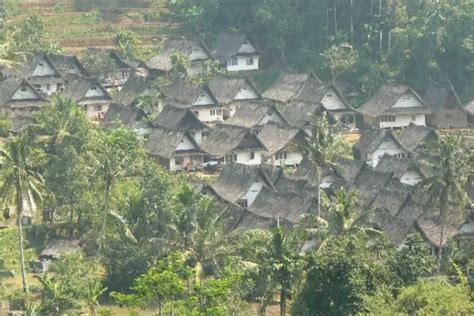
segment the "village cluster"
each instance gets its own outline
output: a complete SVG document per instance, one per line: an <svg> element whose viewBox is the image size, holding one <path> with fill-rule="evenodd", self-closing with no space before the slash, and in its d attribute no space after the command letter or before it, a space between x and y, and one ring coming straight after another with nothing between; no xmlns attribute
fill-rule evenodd
<svg viewBox="0 0 474 316"><path fill-rule="evenodd" d="M88 117L108 126L120 123L145 136L145 150L170 172L205 170L220 173L214 183L197 185L201 191L214 197L228 212L228 229L268 227L277 220L291 224L297 223L306 214L315 208L318 186L330 195L343 186L350 192L358 192L360 209L375 209L369 220L373 226L384 231L393 243L400 244L410 232L418 229L429 245L438 248L441 231L440 221L417 184L431 174L429 168L421 168L416 161L430 154L426 144L437 138L439 129L468 129L474 115L474 101L464 107L452 86L433 84L422 96L410 87L401 83L384 84L361 108L354 109L348 101L352 92L346 87L323 82L313 73L282 73L267 91L259 91L246 75L246 71L258 70L263 55L247 35L226 33L219 37L212 50L202 43L183 38L167 39L159 55L147 61L125 60L111 52L119 70L100 79L91 77L76 56L49 54L38 55L32 63L12 69L5 69L0 87L0 114L13 120L12 131L18 131L32 119L31 113L48 104L50 97L57 93L70 97L86 110ZM326 115L330 124L337 124L346 133L361 134L353 148L353 159L336 158L337 171L322 169L321 182L317 179L314 168L298 149L310 132L310 117L314 115ZM218 75L205 84L190 80L184 73L160 88L160 113L151 120L139 101L156 87L156 79L172 70L172 55L177 51L187 54L191 63L189 73L197 73L205 60L218 60L228 72ZM474 220L467 211L464 215L456 213L449 217L446 240L453 237L461 239L474 234ZM474 190L471 186L465 189L473 198ZM294 167L296 171L287 171L288 167ZM118 90L113 96L112 89Z"/></svg>

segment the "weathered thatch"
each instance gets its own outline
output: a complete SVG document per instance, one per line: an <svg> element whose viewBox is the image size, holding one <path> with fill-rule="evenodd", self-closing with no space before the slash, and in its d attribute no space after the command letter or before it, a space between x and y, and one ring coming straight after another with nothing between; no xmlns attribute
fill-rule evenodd
<svg viewBox="0 0 474 316"><path fill-rule="evenodd" d="M367 156L370 155L377 150L382 142L389 139L391 140L401 148L404 149L404 148L397 138L391 131L382 129L367 129L362 132L360 138L354 146L354 156L358 159L367 159Z"/></svg>
<svg viewBox="0 0 474 316"><path fill-rule="evenodd" d="M185 131L189 131L191 132L195 131L208 130L209 128L196 117L196 116L190 109L177 107L169 105L171 106L165 106L164 108L158 116L152 123L156 127L160 127L168 129Z"/></svg>
<svg viewBox="0 0 474 316"><path fill-rule="evenodd" d="M15 67L9 68L3 68L2 73L7 77L18 77L31 80L29 82L36 82L35 78L36 79L44 79L48 77L54 77L59 79L63 79L62 75L50 58L48 54L39 54L34 56L31 60L24 63ZM39 65L46 63L53 71L53 75L48 75L36 76L34 73Z"/></svg>
<svg viewBox="0 0 474 316"><path fill-rule="evenodd" d="M436 132L433 128L411 124L404 128L398 137L398 139L403 148L411 152L417 151L425 146L428 142L436 140L438 136Z"/></svg>
<svg viewBox="0 0 474 316"><path fill-rule="evenodd" d="M151 126L144 118L144 114L142 110L136 107L132 106L128 106L118 103L114 103L110 105L110 106L102 122L103 125L109 127L117 125L123 125L133 130L141 131L149 130Z"/></svg>
<svg viewBox="0 0 474 316"><path fill-rule="evenodd" d="M165 71L170 71L172 67L171 59L172 55L178 52L182 53L189 57L190 61L193 62L201 60L207 60L212 58L210 52L204 43L200 41L196 41L190 40L182 37L180 38L168 38L164 40L163 46L159 54L151 59L146 63L149 68L154 69ZM193 54L195 52L203 52L204 54L195 57Z"/></svg>
<svg viewBox="0 0 474 316"><path fill-rule="evenodd" d="M56 67L63 76L69 74L81 74L87 77L88 73L83 65L76 56L72 55L56 54L50 53L47 55L51 61Z"/></svg>
<svg viewBox="0 0 474 316"><path fill-rule="evenodd" d="M253 204L247 209L252 213L265 218L278 219L285 220L291 223L297 223L312 210L315 203L315 198L303 196L295 193L287 192L289 193L275 192L265 187L260 191Z"/></svg>
<svg viewBox="0 0 474 316"><path fill-rule="evenodd" d="M35 88L27 81L21 78L15 77L8 77L1 83L0 94L0 107L8 108L12 109L17 108L38 108L43 107L46 103L46 99L41 93L37 92ZM34 98L23 99L19 100L12 100L12 98L16 92L23 87L28 88L31 92L35 94Z"/></svg>
<svg viewBox="0 0 474 316"><path fill-rule="evenodd" d="M361 160L348 159L343 157L337 156L334 160L335 169L338 175L345 180L350 182L354 182L357 176L367 165L365 161Z"/></svg>
<svg viewBox="0 0 474 316"><path fill-rule="evenodd" d="M281 74L275 81L270 88L266 90L263 94L265 98L284 103L286 103L295 97L307 84L313 86L317 86L321 85L321 81L318 77L311 73L290 73L286 72ZM311 103L317 103L315 101Z"/></svg>
<svg viewBox="0 0 474 316"><path fill-rule="evenodd" d="M267 149L268 153L268 156L271 156L282 150L292 151L296 152L300 150L296 147L302 144L307 136L306 132L304 130L300 129L277 124L268 124L263 126L261 130L258 134L259 139L260 139Z"/></svg>
<svg viewBox="0 0 474 316"><path fill-rule="evenodd" d="M439 84L431 82L424 96L425 105L429 106L433 114L428 120L430 125L439 128L464 128L468 127L467 114L457 94L451 84Z"/></svg>
<svg viewBox="0 0 474 316"><path fill-rule="evenodd" d="M210 154L216 157L221 157L233 151L251 151L266 150L266 148L255 133L249 129L242 127L223 124L219 124L211 131L202 144L203 149Z"/></svg>
<svg viewBox="0 0 474 316"><path fill-rule="evenodd" d="M255 99L260 99L261 95L253 82L249 78L245 77L234 77L222 75L217 76L210 81L208 85L209 89L218 102L222 105L226 105L237 99L238 94L243 90L247 90L249 94L253 94Z"/></svg>
<svg viewBox="0 0 474 316"><path fill-rule="evenodd" d="M244 42L248 41L254 46L257 51L254 53L252 53L252 56L261 55L261 53L255 44L250 37L245 34L241 33L231 32L222 32L218 37L216 41L214 50L212 52L213 56L222 62L226 62L230 58L234 56L241 55L245 55L245 53L239 53L239 50L244 43Z"/></svg>
<svg viewBox="0 0 474 316"><path fill-rule="evenodd" d="M65 239L58 239L50 242L46 247L40 254L40 258L51 259L57 259L67 254L81 252L82 248L80 244L81 242L80 240L76 239L69 240Z"/></svg>
<svg viewBox="0 0 474 316"><path fill-rule="evenodd" d="M99 82L96 78L85 77L81 75L73 75L69 74L71 75L67 75L67 83L66 88L63 94L81 105L85 105L90 103L97 104L107 104L112 102L113 100L109 93L107 91ZM98 96L90 97L86 96L87 92L92 88L90 87L95 87L95 89L100 90L102 95Z"/></svg>
<svg viewBox="0 0 474 316"><path fill-rule="evenodd" d="M128 79L120 90L115 97L115 101L123 104L127 106L131 106L134 105L138 96L152 87L153 80L147 77L132 75Z"/></svg>
<svg viewBox="0 0 474 316"><path fill-rule="evenodd" d="M392 216L396 216L404 205L409 199L409 193L396 192L382 188L378 192L375 198L371 204L371 208L387 210Z"/></svg>
<svg viewBox="0 0 474 316"><path fill-rule="evenodd" d="M388 238L390 242L397 246L400 246L406 238L409 233L414 229L414 225L399 218L391 214L387 211L382 209L377 209L374 213L370 218L369 223L375 228L385 233Z"/></svg>
<svg viewBox="0 0 474 316"><path fill-rule="evenodd" d="M374 117L381 115L413 114L431 114L430 110L424 103L421 97L412 89L409 86L401 84L384 84L373 97L359 108L360 112L367 116ZM394 108L392 107L405 93L412 93L422 105L418 107L400 107Z"/></svg>
<svg viewBox="0 0 474 316"><path fill-rule="evenodd" d="M392 173L388 173L380 172L376 171L367 165L366 164L361 171L357 176L354 182L357 185L363 185L379 189L385 186L390 181L392 177Z"/></svg>
<svg viewBox="0 0 474 316"><path fill-rule="evenodd" d="M274 123L287 124L286 120L271 101L265 100L245 100L241 101L232 102L232 107L236 109L231 118L223 123L250 128L270 123Z"/></svg>
<svg viewBox="0 0 474 316"><path fill-rule="evenodd" d="M201 93L207 93L213 100L217 106L217 101L207 87L204 87L188 79L184 78L182 79L176 79L160 88L161 93L162 93L166 100L177 105L191 107Z"/></svg>
<svg viewBox="0 0 474 316"><path fill-rule="evenodd" d="M189 132L183 131L172 130L160 128L155 128L150 135L146 144L145 143L145 148L149 154L169 159L175 155L187 153L191 154L203 154L205 153L196 142L192 136ZM186 150L177 150L178 145L186 138L189 139L193 145L194 148Z"/></svg>
<svg viewBox="0 0 474 316"><path fill-rule="evenodd" d="M256 180L263 181L264 185L272 190L276 190L271 179L265 170L258 166L250 166L238 164L227 164L217 179L212 185L212 189L221 197L226 200L235 203L247 193Z"/></svg>
<svg viewBox="0 0 474 316"><path fill-rule="evenodd" d="M410 158L402 158L393 157L388 155L384 155L377 165L375 169L377 171L387 173L393 173L393 176L399 180L400 180L405 173L410 170L415 171L423 177L424 175L423 171L419 168L417 163L414 159Z"/></svg>
<svg viewBox="0 0 474 316"><path fill-rule="evenodd" d="M446 242L451 238L455 236L460 230L461 226L464 222L464 220L458 211L452 210L448 217L447 222L445 233L442 243L440 245L440 240L442 228L440 216L438 212L432 210L427 212L418 218L416 222L416 225L425 240L435 247L445 246Z"/></svg>
<svg viewBox="0 0 474 316"><path fill-rule="evenodd" d="M422 205L421 205L411 197L410 197L400 210L396 215L399 218L403 220L408 223L414 223L423 213L423 209Z"/></svg>
<svg viewBox="0 0 474 316"><path fill-rule="evenodd" d="M283 174L278 180L275 184L276 191L284 193L287 192L291 192L306 196L308 197L313 196L317 196L317 186L315 186L305 179L301 179L290 177L287 175Z"/></svg>

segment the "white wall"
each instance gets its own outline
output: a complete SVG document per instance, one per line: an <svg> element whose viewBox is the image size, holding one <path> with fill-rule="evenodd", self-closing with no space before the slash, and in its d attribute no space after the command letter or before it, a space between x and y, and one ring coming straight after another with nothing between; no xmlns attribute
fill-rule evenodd
<svg viewBox="0 0 474 316"><path fill-rule="evenodd" d="M109 106L110 105L105 103L103 104L96 104L102 108L99 110L96 109L96 105L92 104L88 104L86 107L86 112L88 117L92 119L103 119L105 116L105 114L108 110Z"/></svg>
<svg viewBox="0 0 474 316"><path fill-rule="evenodd" d="M202 91L193 104L194 105L213 105L215 104L211 97L206 91Z"/></svg>
<svg viewBox="0 0 474 316"><path fill-rule="evenodd" d="M380 128L403 128L407 126L411 123L413 123L416 125L426 126L426 118L425 114L415 114L413 115L396 115L395 120L395 122L380 122L379 125Z"/></svg>
<svg viewBox="0 0 474 316"><path fill-rule="evenodd" d="M247 200L247 206L250 206L254 201L257 196L265 184L261 177L257 177L257 178L253 184L251 186L247 192L242 198Z"/></svg>
<svg viewBox="0 0 474 316"><path fill-rule="evenodd" d="M407 170L402 176L400 180L401 183L404 183L410 185L415 185L422 181L422 177L417 171L413 170Z"/></svg>
<svg viewBox="0 0 474 316"><path fill-rule="evenodd" d="M208 107L191 108L193 112L196 112L197 118L201 121L206 123L209 122L219 122L224 120L223 115L224 117L224 109L220 107L212 106ZM221 114L217 114L219 109ZM211 111L213 111L214 115L211 115Z"/></svg>
<svg viewBox="0 0 474 316"><path fill-rule="evenodd" d="M287 158L285 159L276 159L275 155L272 156L267 159L267 164L274 166L295 166L300 164L303 158L301 154L297 152L287 152Z"/></svg>
<svg viewBox="0 0 474 316"><path fill-rule="evenodd" d="M234 100L242 100L253 99L257 99L258 97L258 96L253 89L249 86L248 86L241 89L234 98Z"/></svg>
<svg viewBox="0 0 474 316"><path fill-rule="evenodd" d="M12 100L25 100L38 99L38 95L37 94L33 89L28 86L24 86L23 88L26 88L25 92L21 90L22 87L19 88L14 94L12 97Z"/></svg>
<svg viewBox="0 0 474 316"><path fill-rule="evenodd" d="M327 188L331 187L331 186L334 181L334 177L332 175L328 175L324 177L321 180L320 188Z"/></svg>
<svg viewBox="0 0 474 316"><path fill-rule="evenodd" d="M423 107L423 105L414 94L410 92L406 92L392 107L393 108L402 108L419 107Z"/></svg>
<svg viewBox="0 0 474 316"><path fill-rule="evenodd" d="M230 60L227 61L227 71L235 71L254 70L258 70L259 68L259 57L255 56L253 58L254 62L253 65L247 65L247 58L249 58L250 57L238 56L237 59L237 65L232 65L230 64Z"/></svg>
<svg viewBox="0 0 474 316"><path fill-rule="evenodd" d="M235 162L247 165L260 165L262 162L262 157L263 151L255 151L254 154L255 158L254 159L250 159L250 152L247 151L243 152L236 152L237 156L237 161Z"/></svg>
<svg viewBox="0 0 474 316"><path fill-rule="evenodd" d="M85 95L86 98L101 97L105 96L105 94L98 86L94 85L93 84L88 90ZM95 89L92 88L95 87Z"/></svg>
<svg viewBox="0 0 474 316"><path fill-rule="evenodd" d="M275 110L271 109L260 121L258 124L259 125L264 125L269 123L270 122L278 123L282 123L283 121L279 115L277 114Z"/></svg>
<svg viewBox="0 0 474 316"><path fill-rule="evenodd" d="M33 77L38 76L52 76L56 74L54 70L53 70L45 60L41 60L40 63L38 63L32 74Z"/></svg>
<svg viewBox="0 0 474 316"><path fill-rule="evenodd" d="M185 135L182 139L180 143L176 148L175 152L176 151L185 150L189 150L196 149L195 147L189 138Z"/></svg>
<svg viewBox="0 0 474 316"><path fill-rule="evenodd" d="M332 112L333 115L336 120L341 121L341 116L346 114L354 116L353 117L353 123L349 124L345 124L352 130L355 130L356 128L356 118L355 113L351 113L337 112Z"/></svg>
<svg viewBox="0 0 474 316"><path fill-rule="evenodd" d="M368 161L367 159L368 164L375 168L377 165L379 161L385 154L389 154L391 156L395 156L398 154L405 153L405 151L398 146L391 138L387 137L379 146L374 152L372 155L368 154Z"/></svg>
<svg viewBox="0 0 474 316"><path fill-rule="evenodd" d="M329 111L346 109L346 107L343 102L337 95L333 89L330 89L322 99L321 103L322 103L325 108Z"/></svg>

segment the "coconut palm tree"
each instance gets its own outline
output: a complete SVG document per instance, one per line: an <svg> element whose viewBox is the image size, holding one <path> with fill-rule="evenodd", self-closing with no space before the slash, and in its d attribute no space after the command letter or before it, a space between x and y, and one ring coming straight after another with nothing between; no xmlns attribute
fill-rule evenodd
<svg viewBox="0 0 474 316"><path fill-rule="evenodd" d="M330 129L325 112L320 115L312 115L310 119L310 130L311 128L310 136L307 137L304 143L300 146L300 150L305 157L307 157L316 169L318 188L318 217L321 217L321 190L319 186L321 182L321 171L323 167L328 167L332 169L335 167L332 162L335 156L338 155L347 153L347 146L344 142L340 134L337 133Z"/></svg>
<svg viewBox="0 0 474 316"><path fill-rule="evenodd" d="M25 134L17 136L12 136L6 144L4 148L0 149L0 167L3 183L0 193L2 203L9 205L15 205L18 225L20 258L22 282L24 292L28 292L26 281L24 249L24 242L22 222L25 206L32 210L35 205L42 201L45 191L44 181L37 168L40 164L42 156L33 148L32 141L32 136Z"/></svg>
<svg viewBox="0 0 474 316"><path fill-rule="evenodd" d="M437 256L437 270L440 271L442 255L442 248L445 238L447 221L451 209L457 210L462 214L464 208L468 202L469 198L464 188L467 183L473 175L473 169L474 157L473 153L466 145L463 136L459 134L450 134L440 137L436 142L429 144L430 153L430 157L420 162L423 165L428 165L433 171L433 176L428 178L421 184L429 197L428 203L438 210L441 222L441 231L439 243L439 250Z"/></svg>

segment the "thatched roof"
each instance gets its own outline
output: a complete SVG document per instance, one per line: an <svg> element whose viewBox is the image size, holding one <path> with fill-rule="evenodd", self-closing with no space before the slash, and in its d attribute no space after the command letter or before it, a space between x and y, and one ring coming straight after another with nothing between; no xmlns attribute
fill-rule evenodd
<svg viewBox="0 0 474 316"><path fill-rule="evenodd" d="M54 74L53 76L58 78L62 78L62 75L50 58L48 54L39 54L35 55L33 59L21 65L15 67L9 68L4 68L2 71L5 77L20 77L26 79L47 77L51 77L51 75L45 76L34 76L34 72L40 63L46 63L53 70Z"/></svg>
<svg viewBox="0 0 474 316"><path fill-rule="evenodd" d="M152 123L156 127L160 127L168 129L186 131L197 131L210 129L203 123L202 123L190 109L177 107L169 105L171 106L165 106L164 108L158 116Z"/></svg>
<svg viewBox="0 0 474 316"><path fill-rule="evenodd" d="M172 130L160 128L155 128L150 135L145 145L145 148L149 154L169 159L176 155L181 154L189 153L198 154L203 154L205 153L200 147L189 132L183 131ZM186 138L189 139L193 145L194 149L184 150L177 150L178 145Z"/></svg>
<svg viewBox="0 0 474 316"><path fill-rule="evenodd" d="M212 52L213 56L222 62L226 62L230 58L237 55L246 55L243 53L239 53L239 50L245 41L249 41L255 48L257 52L251 55L262 55L255 44L250 37L245 34L241 33L229 32L222 32L218 37L215 44L215 47Z"/></svg>
<svg viewBox="0 0 474 316"><path fill-rule="evenodd" d="M364 165L364 167L359 173L356 178L354 182L357 185L363 185L378 189L383 187L390 181L392 177L392 173L387 173L375 171L374 169L367 165Z"/></svg>
<svg viewBox="0 0 474 316"><path fill-rule="evenodd" d="M407 193L396 192L382 188L378 192L375 198L371 204L371 208L382 209L386 210L393 216L397 215L403 206L407 201L410 195Z"/></svg>
<svg viewBox="0 0 474 316"><path fill-rule="evenodd" d="M234 101L239 92L243 89L246 89L252 92L256 95L257 99L261 98L261 96L254 84L249 78L245 77L233 77L221 75L217 76L210 81L208 85L209 89L212 93L212 94L221 105L226 105Z"/></svg>
<svg viewBox="0 0 474 316"><path fill-rule="evenodd" d="M127 106L132 106L136 101L136 99L139 95L152 87L153 80L148 77L139 76L135 75L131 75L123 86L114 98L118 102L123 104Z"/></svg>
<svg viewBox="0 0 474 316"><path fill-rule="evenodd" d="M271 156L284 149L294 151L298 151L297 146L302 144L307 136L306 132L302 129L294 128L277 124L268 124L263 126L261 130L258 134L259 138L268 150L268 155Z"/></svg>
<svg viewBox="0 0 474 316"><path fill-rule="evenodd" d="M268 89L262 94L266 98L284 103L286 103L295 97L307 84L313 86L317 86L321 85L321 81L318 77L311 73L291 73L287 72L279 75L279 76L274 82L269 89Z"/></svg>
<svg viewBox="0 0 474 316"><path fill-rule="evenodd" d="M370 218L369 223L375 228L385 233L388 238L390 242L397 246L401 245L406 238L407 235L412 231L414 227L412 223L407 222L391 214L387 211L382 209L377 209L374 213Z"/></svg>
<svg viewBox="0 0 474 316"><path fill-rule="evenodd" d="M384 155L384 158L380 159L375 169L377 171L387 173L393 173L393 176L398 179L401 179L405 172L409 170L413 170L417 172L422 176L424 176L423 172L418 166L414 159L406 158L401 159L396 157L393 157L388 155Z"/></svg>
<svg viewBox="0 0 474 316"><path fill-rule="evenodd" d="M423 206L421 205L411 197L410 197L402 207L396 215L399 218L403 220L408 223L414 223L424 212L423 210Z"/></svg>
<svg viewBox="0 0 474 316"><path fill-rule="evenodd" d="M356 158L361 159L365 159L368 154L371 154L377 150L382 142L388 139L390 139L401 148L405 149L399 141L390 130L380 129L367 129L362 132L360 138L354 146L354 154Z"/></svg>
<svg viewBox="0 0 474 316"><path fill-rule="evenodd" d="M1 82L0 93L0 107L18 108L29 107L41 107L46 103L46 98L40 93L27 81L21 78L15 77L9 77ZM12 98L17 91L23 86L28 88L35 94L35 98L33 99L12 100Z"/></svg>
<svg viewBox="0 0 474 316"><path fill-rule="evenodd" d="M168 84L160 88L161 92L166 99L172 103L181 106L191 107L198 97L203 91L207 92L212 99L214 99L214 103L218 104L212 93L207 88L200 85L188 79L184 78L182 79L176 79L172 81Z"/></svg>
<svg viewBox="0 0 474 316"><path fill-rule="evenodd" d="M240 150L254 151L257 150L266 150L266 148L254 132L247 128L236 126L223 124L219 124L212 130L202 144L203 149L210 154L217 157L221 157L233 151Z"/></svg>
<svg viewBox="0 0 474 316"><path fill-rule="evenodd" d="M81 104L86 104L90 102L97 103L99 102L104 103L108 103L113 101L112 97L96 78L91 78L80 75L68 75L66 88L64 92L64 95ZM86 94L92 86L94 87L102 92L102 96L91 97L87 97Z"/></svg>
<svg viewBox="0 0 474 316"><path fill-rule="evenodd" d="M218 177L212 185L212 189L221 197L226 200L235 203L247 193L256 180L263 181L264 185L268 187L272 190L275 190L271 179L265 171L260 166L250 166L233 163L226 165Z"/></svg>
<svg viewBox="0 0 474 316"><path fill-rule="evenodd" d="M135 107L131 106L126 106L119 103L114 103L110 105L110 106L107 112L103 121L103 125L112 125L115 123L120 123L128 127L133 128L137 123L142 121L144 115L143 111Z"/></svg>
<svg viewBox="0 0 474 316"><path fill-rule="evenodd" d="M64 255L65 255L82 251L82 247L80 245L81 241L77 239L68 240L64 239L58 239L50 242L46 247L40 254L40 258L44 257L53 259L57 259Z"/></svg>
<svg viewBox="0 0 474 316"><path fill-rule="evenodd" d="M443 246L446 244L447 240L455 236L459 232L464 220L458 211L452 210L448 217L447 222L445 233L442 243L440 245L440 241L442 228L440 216L438 212L431 211L424 214L416 220L416 225L425 239L425 240L429 242L436 247Z"/></svg>
<svg viewBox="0 0 474 316"><path fill-rule="evenodd" d="M431 114L431 112L422 99L416 92L407 85L399 84L384 84L373 97L359 108L359 111L368 116L375 117L381 115L413 114ZM411 93L422 105L418 107L401 107L393 108L393 106L405 93Z"/></svg>
<svg viewBox="0 0 474 316"><path fill-rule="evenodd" d="M411 124L404 128L401 132L398 137L398 139L403 148L409 151L413 152L415 151L428 142L436 140L438 136L436 132L433 128Z"/></svg>
<svg viewBox="0 0 474 316"><path fill-rule="evenodd" d="M279 219L287 221L291 223L297 223L307 214L311 211L315 203L314 197L306 197L295 193L289 192L288 193L276 192L264 187L257 196L255 200L248 209L252 213L262 217L274 219Z"/></svg>
<svg viewBox="0 0 474 316"><path fill-rule="evenodd" d="M297 178L291 177L285 174L283 174L278 180L275 184L275 187L278 192L291 192L307 196L317 196L317 185L315 186L306 179L302 178Z"/></svg>
<svg viewBox="0 0 474 316"><path fill-rule="evenodd" d="M437 113L444 108L445 109L464 108L459 97L453 87L449 84L439 84L431 82L426 91L423 98L426 105L430 107L433 113Z"/></svg>
<svg viewBox="0 0 474 316"><path fill-rule="evenodd" d="M338 156L334 158L335 169L338 175L345 180L350 182L354 182L357 177L362 170L368 166L364 160L358 160L350 159Z"/></svg>
<svg viewBox="0 0 474 316"><path fill-rule="evenodd" d="M50 53L47 55L52 62L56 67L62 75L70 74L71 73L76 73L79 69L79 73L83 75L88 75L87 71L79 60L76 55L72 55L56 54Z"/></svg>
<svg viewBox="0 0 474 316"><path fill-rule="evenodd" d="M326 111L320 103L316 103L299 101L295 100L288 103L282 106L281 111L285 118L287 119L288 123L295 127L303 128L307 128L309 126L311 114L319 115L326 114L329 124L335 124L336 120L331 114Z"/></svg>
<svg viewBox="0 0 474 316"><path fill-rule="evenodd" d="M153 57L146 63L148 67L152 69L156 69L166 71L170 71L172 68L171 58L174 53L179 52L186 54L190 59L190 61L195 61L199 59L191 59L191 53L198 51L203 51L207 54L207 58L201 60L206 60L212 58L210 52L204 43L200 41L196 41L190 40L183 37L180 38L168 38L164 40L163 47L158 55Z"/></svg>
<svg viewBox="0 0 474 316"><path fill-rule="evenodd" d="M232 106L235 107L235 111L231 118L225 121L224 123L227 124L245 127L250 128L269 123L262 120L266 117L270 116L273 123L286 123L286 119L284 117L277 108L271 101L267 100L243 100L232 103Z"/></svg>

